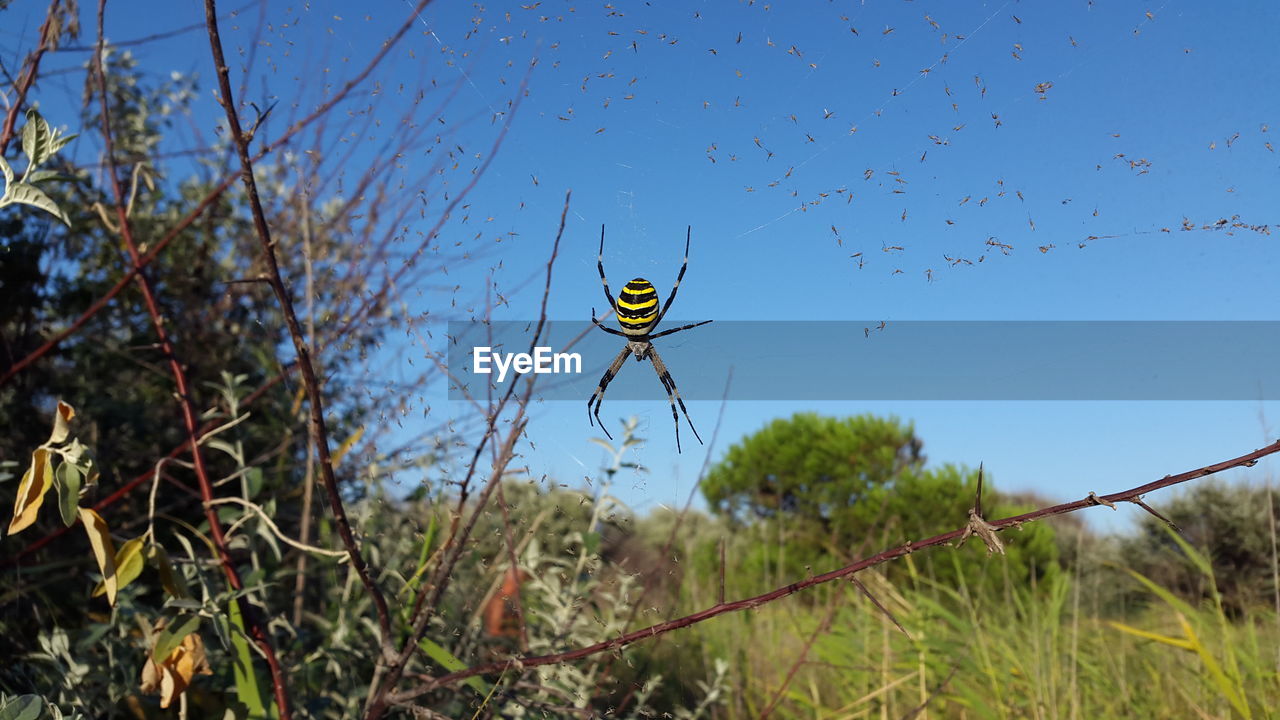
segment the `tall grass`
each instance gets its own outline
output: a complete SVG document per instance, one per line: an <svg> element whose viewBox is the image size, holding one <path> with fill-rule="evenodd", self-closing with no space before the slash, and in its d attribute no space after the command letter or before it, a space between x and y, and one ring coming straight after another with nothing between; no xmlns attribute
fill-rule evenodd
<svg viewBox="0 0 1280 720"><path fill-rule="evenodd" d="M1179 546L1213 588L1210 599L1195 606L1134 571L1121 567L1098 568L1093 573L1059 573L1039 584L1016 584L1006 576L1003 588L976 590L964 585L946 586L930 580L920 563L958 561L953 551L942 549L928 557L907 557L909 575L895 582L870 571L858 575L909 636L850 583L822 588L819 593L723 617L696 627L678 650L692 666L718 656L730 662L730 700L720 713L723 718L756 718L781 693L768 717L843 720L858 718L1073 719L1118 718L1266 718L1280 716L1279 633L1274 609L1261 607L1237 617L1224 611L1208 560L1178 537ZM716 597L718 577L686 577L682 604L704 606Z"/></svg>

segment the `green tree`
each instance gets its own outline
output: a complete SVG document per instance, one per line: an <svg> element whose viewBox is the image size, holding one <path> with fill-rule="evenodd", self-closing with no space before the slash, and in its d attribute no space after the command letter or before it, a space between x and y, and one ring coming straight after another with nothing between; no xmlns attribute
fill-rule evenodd
<svg viewBox="0 0 1280 720"><path fill-rule="evenodd" d="M951 464L924 469L923 442L900 420L866 415L839 419L805 413L776 421L730 448L723 460L710 470L703 489L712 512L752 531L734 536L740 573L750 579L746 591L838 567L886 547L919 540L964 525L975 498L978 471ZM912 557L915 577L953 586L962 579L972 587L1000 587L1006 578L1020 582L1058 572L1058 551L1051 527L1034 523L1008 539L1005 558L989 558L984 544L974 541L953 556L937 550ZM1001 501L987 477L984 481L984 514L992 520L1028 509ZM709 572L714 566L716 551L705 547L697 560ZM905 577L910 568L904 563L886 567L891 576Z"/></svg>
<svg viewBox="0 0 1280 720"><path fill-rule="evenodd" d="M895 418L885 419L867 415L839 419L800 412L789 419L779 419L730 448L725 457L709 473L703 485L704 495L714 511L739 523L753 518L792 517L844 535L864 528L876 515L894 481L923 464L922 444L909 425L904 426Z"/></svg>

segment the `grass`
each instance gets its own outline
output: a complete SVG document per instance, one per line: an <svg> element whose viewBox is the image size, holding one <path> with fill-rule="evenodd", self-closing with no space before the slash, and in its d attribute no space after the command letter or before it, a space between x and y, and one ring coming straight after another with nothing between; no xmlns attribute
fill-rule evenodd
<svg viewBox="0 0 1280 720"><path fill-rule="evenodd" d="M1267 718L1280 716L1279 634L1275 610L1263 607L1233 618L1224 610L1207 559L1178 539L1184 553L1209 580L1210 597L1194 605L1130 569L1110 566L1085 574L1060 573L1039 586L1016 586L1006 578L1002 592L975 593L963 585L949 588L930 581L917 563L925 559L908 557L910 575L896 583L869 571L858 576L910 635L905 634L851 583L825 587L818 593L727 616L698 626L674 648L661 650L694 666L718 657L730 660L728 699L718 717L756 718L779 696L768 717L833 720L918 718L1089 720L1097 718ZM686 578L683 604L703 608L716 598L718 578ZM933 562L947 562L946 549L931 555Z"/></svg>

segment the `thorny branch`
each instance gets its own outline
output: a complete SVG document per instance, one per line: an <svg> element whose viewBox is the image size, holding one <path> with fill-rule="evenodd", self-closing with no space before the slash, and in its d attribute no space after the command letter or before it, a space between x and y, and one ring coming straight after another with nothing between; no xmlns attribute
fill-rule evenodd
<svg viewBox="0 0 1280 720"><path fill-rule="evenodd" d="M925 548L947 544L959 540L965 533L968 525L916 542L909 541L844 567L783 586L759 595L727 603L721 603L683 617L631 632L609 640L569 651L530 657L513 657L507 660L482 664L437 677L415 676L424 682L392 697L394 703L408 702L421 695L441 687L446 687L470 677L499 673L512 668L524 669L572 661L626 646L726 614L756 608L814 586L830 582L885 563ZM1148 493L1234 468L1254 466L1259 459L1280 452L1280 439L1272 444L1235 458L1163 478L1137 487L1103 496L1094 495L1078 500L1048 507L991 522L990 526L997 531L1020 526L1025 523L1073 512L1102 503L1126 502Z"/></svg>

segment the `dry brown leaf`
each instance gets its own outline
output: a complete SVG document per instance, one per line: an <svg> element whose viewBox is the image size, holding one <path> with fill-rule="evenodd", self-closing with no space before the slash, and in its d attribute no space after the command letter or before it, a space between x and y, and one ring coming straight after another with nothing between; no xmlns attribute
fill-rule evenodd
<svg viewBox="0 0 1280 720"><path fill-rule="evenodd" d="M24 474L19 485L15 501L13 517L7 531L9 535L19 532L34 523L45 495L53 484L51 452L44 448L38 448L33 452L31 465Z"/></svg>
<svg viewBox="0 0 1280 720"><path fill-rule="evenodd" d="M90 508L77 508L79 515L88 535L94 555L104 580L105 588L109 603L114 607L118 586L118 579L115 566L115 552L107 524L100 515Z"/></svg>
<svg viewBox="0 0 1280 720"><path fill-rule="evenodd" d="M188 688L196 674L213 674L208 664L202 639L198 633L192 633L183 638L181 644L170 653L161 663L156 663L149 655L142 671L140 686L141 692L161 695L161 708L168 708L173 701ZM163 618L156 625L157 632L163 625Z"/></svg>
<svg viewBox="0 0 1280 720"><path fill-rule="evenodd" d="M49 442L51 444L57 444L66 440L70 433L70 428L69 424L76 414L74 408L70 405L60 400L57 405L57 411L55 417L54 427Z"/></svg>

